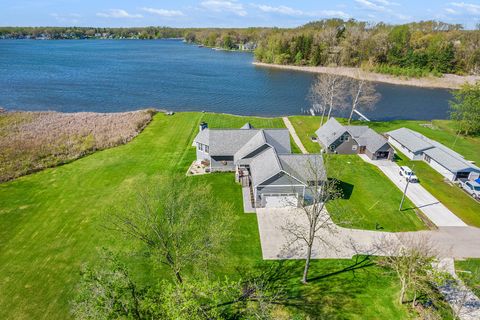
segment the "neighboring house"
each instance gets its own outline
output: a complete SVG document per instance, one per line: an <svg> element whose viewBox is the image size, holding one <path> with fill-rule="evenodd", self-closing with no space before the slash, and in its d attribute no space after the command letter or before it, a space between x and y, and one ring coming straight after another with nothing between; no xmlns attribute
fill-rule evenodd
<svg viewBox="0 0 480 320"><path fill-rule="evenodd" d="M367 126L343 126L338 121L333 118L331 118L315 132L318 137L318 141L323 148L324 152L342 154L366 154L371 160L385 159L392 160L394 155L394 150L389 144L386 138L372 130Z"/></svg>
<svg viewBox="0 0 480 320"><path fill-rule="evenodd" d="M202 123L193 144L197 149L197 160L209 161L210 172L236 171L236 179L245 187L250 187L251 200L253 207L275 207L294 206L298 205L298 201L308 200L310 196L308 186L313 184L316 179L322 179L326 176L321 155L304 155L291 153L290 137L288 129L255 129L248 123L239 129L210 129L206 123Z"/></svg>
<svg viewBox="0 0 480 320"><path fill-rule="evenodd" d="M468 178L480 174L480 168L468 161L461 155L440 143L436 141L432 140L417 132L406 128L401 128L387 133L389 142L407 156L410 160L423 160L429 164L435 170L451 181L463 178Z"/></svg>

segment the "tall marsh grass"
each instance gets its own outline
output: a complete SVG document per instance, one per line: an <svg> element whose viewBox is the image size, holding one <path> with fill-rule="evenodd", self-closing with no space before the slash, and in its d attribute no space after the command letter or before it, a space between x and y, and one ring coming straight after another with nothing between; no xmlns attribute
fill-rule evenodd
<svg viewBox="0 0 480 320"><path fill-rule="evenodd" d="M68 162L98 150L113 147L128 142L142 131L145 126L150 122L155 112L154 110L146 110L118 113L94 113L90 112L70 113L46 112L5 112L0 110L0 182L8 181L17 177L43 169Z"/></svg>

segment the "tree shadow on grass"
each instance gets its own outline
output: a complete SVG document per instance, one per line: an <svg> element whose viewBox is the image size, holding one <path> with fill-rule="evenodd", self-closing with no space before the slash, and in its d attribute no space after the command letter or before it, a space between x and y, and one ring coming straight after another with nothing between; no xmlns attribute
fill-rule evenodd
<svg viewBox="0 0 480 320"><path fill-rule="evenodd" d="M300 280L302 275L304 264L304 260L297 260L266 262L257 267L257 272L264 272L268 269L271 274L270 281L275 281L281 284L285 294L277 303L297 313L313 319L344 319L349 317L345 314L361 314L364 306L358 296L367 294L370 278L376 278L370 270L376 264L367 256L358 256L351 260L316 260L312 262L308 284L302 284Z"/></svg>
<svg viewBox="0 0 480 320"><path fill-rule="evenodd" d="M340 190L341 190L342 194L342 199L346 200L350 199L351 196L353 192L354 186L354 185L344 181L338 180L337 181L337 185Z"/></svg>

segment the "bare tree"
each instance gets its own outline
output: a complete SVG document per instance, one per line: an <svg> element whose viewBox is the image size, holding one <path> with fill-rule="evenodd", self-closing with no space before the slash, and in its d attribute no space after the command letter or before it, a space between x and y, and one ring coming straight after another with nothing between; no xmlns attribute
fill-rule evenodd
<svg viewBox="0 0 480 320"><path fill-rule="evenodd" d="M330 245L329 240L324 236L325 232L330 233L335 232L335 225L332 220L330 215L326 212L326 204L341 196L341 192L337 185L336 179L328 179L323 159L321 155L310 155L304 167L305 174L308 178L308 187L306 187L304 199L300 199L298 204L299 208L303 214L304 219L295 219L295 221L288 221L283 228L285 232L291 236L288 246L290 250L296 245L300 245L297 249L303 252L306 248L304 272L301 280L304 284L308 282L308 276L312 255L312 250L315 242L318 241L322 244Z"/></svg>
<svg viewBox="0 0 480 320"><path fill-rule="evenodd" d="M400 288L399 303L402 304L408 302L406 299L408 293L412 298L411 302L413 307L416 305L417 299L421 296L427 296L432 297L437 289L435 285L435 272L432 264L437 255L429 240L423 237L407 236L397 238L399 240L383 240L380 246L381 250L387 255L379 260L379 265L385 267L394 271L398 278L400 283Z"/></svg>
<svg viewBox="0 0 480 320"><path fill-rule="evenodd" d="M359 109L360 107L366 110L370 110L374 108L375 104L380 100L381 96L375 89L375 85L371 82L367 81L363 78L362 80L358 73L356 79L352 79L350 82L350 91L351 109L349 117L348 124L350 124L352 118L355 111Z"/></svg>
<svg viewBox="0 0 480 320"><path fill-rule="evenodd" d="M325 114L327 111L327 120L331 115L333 110L341 109L345 107L347 99L348 80L344 77L332 74L323 74L316 77L316 79L310 88L309 97L313 104L314 111L321 114L321 126L323 123Z"/></svg>
<svg viewBox="0 0 480 320"><path fill-rule="evenodd" d="M172 272L177 282L183 283L182 270L194 267L199 271L208 269L207 264L212 260L218 257L223 242L229 238L229 225L233 223L235 217L230 205L216 201L212 195L210 186L195 187L190 180L180 177L158 182L159 188L151 188L139 193L135 201L131 201L114 212L111 217L111 222L106 226L144 243L152 256L159 262L167 266Z"/></svg>

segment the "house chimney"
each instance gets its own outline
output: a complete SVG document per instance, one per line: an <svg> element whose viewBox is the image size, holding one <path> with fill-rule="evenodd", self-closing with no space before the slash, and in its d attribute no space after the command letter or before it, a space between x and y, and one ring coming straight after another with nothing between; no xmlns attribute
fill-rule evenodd
<svg viewBox="0 0 480 320"><path fill-rule="evenodd" d="M208 128L208 124L205 122L201 122L199 126L199 131L203 131L204 129Z"/></svg>

